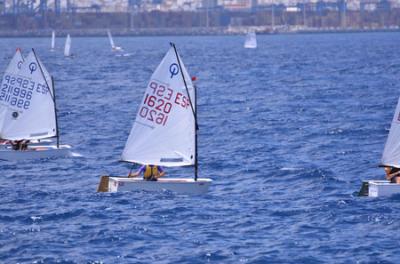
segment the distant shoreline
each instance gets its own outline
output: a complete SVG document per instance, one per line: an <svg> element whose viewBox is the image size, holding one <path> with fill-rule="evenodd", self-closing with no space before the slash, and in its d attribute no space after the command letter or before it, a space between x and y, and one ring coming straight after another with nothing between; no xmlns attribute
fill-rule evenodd
<svg viewBox="0 0 400 264"><path fill-rule="evenodd" d="M309 28L298 26L293 26L289 27L285 26L279 26L272 28L268 25L263 27L221 27L205 28L201 27L185 28L150 28L128 29L116 29L110 28L114 36L213 36L236 35L241 35L246 34L250 29L260 35L289 34L319 34L342 33L358 33L381 32L400 32L400 27L384 28L367 28L363 29L357 28ZM29 30L25 31L17 30L0 30L0 38L13 38L36 37L48 37L51 35L52 29L45 29L43 30L37 30L33 31ZM55 29L57 36L66 36L68 33L76 37L101 37L106 35L106 29Z"/></svg>

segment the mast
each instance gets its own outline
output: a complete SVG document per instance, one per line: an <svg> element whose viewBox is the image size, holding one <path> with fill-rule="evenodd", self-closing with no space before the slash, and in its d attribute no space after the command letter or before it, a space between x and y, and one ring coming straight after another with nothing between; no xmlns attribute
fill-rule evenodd
<svg viewBox="0 0 400 264"><path fill-rule="evenodd" d="M56 98L54 84L54 78L51 76L52 85L53 89L53 99L54 103L55 117L56 128L57 140L57 148L59 148L59 132L58 119L56 103Z"/></svg>
<svg viewBox="0 0 400 264"><path fill-rule="evenodd" d="M51 75L52 87L53 87L52 92L49 85L48 84L47 80L40 63L37 57L34 49L32 47L32 50L38 65L41 73L48 89L54 103L55 117L56 128L57 142L57 148L59 148L59 139L58 120L57 113L56 102L54 85L54 80L52 76Z"/></svg>
<svg viewBox="0 0 400 264"><path fill-rule="evenodd" d="M195 86L194 84L194 89L196 109L194 109L194 108L187 85L182 69L180 60L174 43L171 42L170 44L174 49L177 60L181 74L189 100L193 115L195 120L194 124L195 138L195 171L194 180L197 181L198 175L198 162L197 155L198 157L197 150L197 132L198 128L197 117L197 91Z"/></svg>
<svg viewBox="0 0 400 264"><path fill-rule="evenodd" d="M196 85L193 85L194 89L195 101L195 110L194 114L195 122L195 175L194 180L197 181L198 175L198 134L197 132L199 128L198 129L197 120L197 89ZM189 97L190 99L190 96Z"/></svg>

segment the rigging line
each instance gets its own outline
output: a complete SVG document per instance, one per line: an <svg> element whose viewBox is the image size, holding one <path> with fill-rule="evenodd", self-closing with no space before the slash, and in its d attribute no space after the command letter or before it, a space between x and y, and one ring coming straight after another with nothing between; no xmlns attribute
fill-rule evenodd
<svg viewBox="0 0 400 264"><path fill-rule="evenodd" d="M196 114L192 101L187 85L182 69L181 63L176 49L175 44L171 42L170 44L174 49L177 60L181 74L181 76L182 76L186 91L189 98L189 100L193 115L195 120L196 130L198 130L198 127ZM194 87L193 87L194 89L196 88ZM197 99L196 97L195 100ZM196 110L197 112L197 109Z"/></svg>
<svg viewBox="0 0 400 264"><path fill-rule="evenodd" d="M52 92L45 76L43 70L41 66L41 64L36 54L34 49L32 48L33 53L37 62L41 73L43 78L44 78L46 85L49 91L51 97L54 103L55 98Z"/></svg>

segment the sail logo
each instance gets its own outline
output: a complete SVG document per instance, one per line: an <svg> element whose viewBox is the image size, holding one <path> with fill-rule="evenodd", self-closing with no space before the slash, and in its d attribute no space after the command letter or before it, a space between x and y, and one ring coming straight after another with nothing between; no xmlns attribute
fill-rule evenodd
<svg viewBox="0 0 400 264"><path fill-rule="evenodd" d="M178 74L179 72L179 68L178 64L174 63L172 63L169 68L169 71L171 75L170 77L172 80L173 76L174 76Z"/></svg>
<svg viewBox="0 0 400 264"><path fill-rule="evenodd" d="M17 68L20 69L21 69L21 68L23 61L19 61L17 64Z"/></svg>
<svg viewBox="0 0 400 264"><path fill-rule="evenodd" d="M34 62L33 62L29 64L29 68L31 75L35 70L36 72L37 66L38 65Z"/></svg>

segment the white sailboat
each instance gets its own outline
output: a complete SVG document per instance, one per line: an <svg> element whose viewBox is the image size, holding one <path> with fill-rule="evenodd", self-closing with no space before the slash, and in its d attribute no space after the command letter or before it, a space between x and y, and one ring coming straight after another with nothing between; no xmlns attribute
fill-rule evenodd
<svg viewBox="0 0 400 264"><path fill-rule="evenodd" d="M380 167L389 167L400 168L400 98L399 98L393 119L392 120L390 131L386 142L382 157L381 163ZM362 196L378 197L385 196L389 196L395 194L400 194L400 184L395 183L391 183L386 180L371 180L363 182L359 195Z"/></svg>
<svg viewBox="0 0 400 264"><path fill-rule="evenodd" d="M257 48L257 44L256 33L254 32L248 32L248 35L247 33L245 41L244 45L244 48Z"/></svg>
<svg viewBox="0 0 400 264"><path fill-rule="evenodd" d="M0 160L23 160L28 159L67 156L71 154L69 145L59 145L59 137L53 79L47 71L32 49L32 50L21 64L19 60L23 57L18 50L14 56L3 77L1 85L2 89L0 93L0 139L13 141L30 140L37 142L27 146L27 150L14 150L10 147L0 148ZM37 144L38 140L51 138L57 136L57 142L55 145L47 144Z"/></svg>
<svg viewBox="0 0 400 264"><path fill-rule="evenodd" d="M51 47L50 51L54 51L55 49L55 32L53 29L52 33L51 46Z"/></svg>
<svg viewBox="0 0 400 264"><path fill-rule="evenodd" d="M171 43L171 47L153 74L146 90L130 134L122 154L122 161L145 165L149 164L168 167L195 166L195 178L160 178L156 181L148 181L136 178L102 176L99 186L98 191L106 192L129 191L136 190L159 191L165 189L180 193L199 194L207 192L212 180L205 178L197 178L197 151L196 92L190 77L177 52L175 46Z"/></svg>
<svg viewBox="0 0 400 264"><path fill-rule="evenodd" d="M110 43L112 50L113 51L123 51L122 47L118 46L115 45L113 38L111 34L110 30L107 30L107 32Z"/></svg>
<svg viewBox="0 0 400 264"><path fill-rule="evenodd" d="M64 56L66 57L70 57L71 55L71 38L69 34L68 34L66 38L64 50Z"/></svg>

